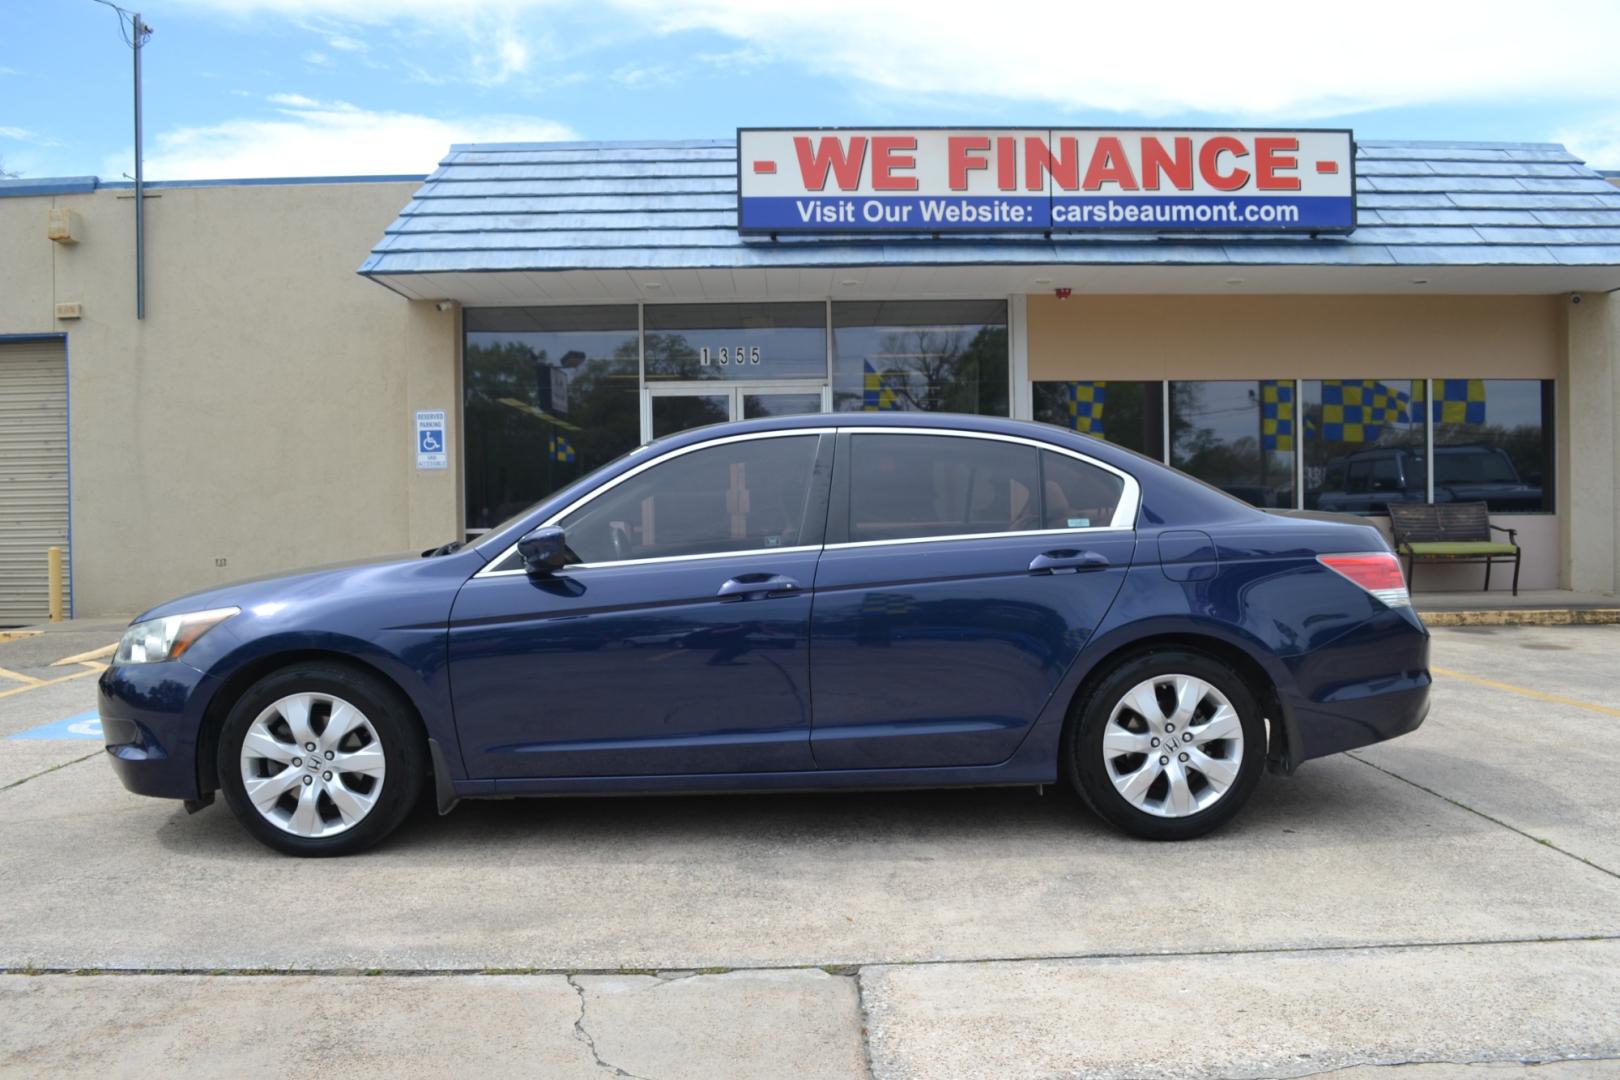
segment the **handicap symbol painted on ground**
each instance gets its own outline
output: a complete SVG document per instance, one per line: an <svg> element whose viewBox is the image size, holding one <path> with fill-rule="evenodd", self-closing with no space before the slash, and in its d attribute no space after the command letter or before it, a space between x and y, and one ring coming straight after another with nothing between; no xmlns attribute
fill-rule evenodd
<svg viewBox="0 0 1620 1080"><path fill-rule="evenodd" d="M441 431L434 429L419 430L419 451L425 453L437 453L444 449Z"/></svg>
<svg viewBox="0 0 1620 1080"><path fill-rule="evenodd" d="M102 725L97 711L91 710L14 734L7 738L11 740L72 740L101 741L103 737Z"/></svg>

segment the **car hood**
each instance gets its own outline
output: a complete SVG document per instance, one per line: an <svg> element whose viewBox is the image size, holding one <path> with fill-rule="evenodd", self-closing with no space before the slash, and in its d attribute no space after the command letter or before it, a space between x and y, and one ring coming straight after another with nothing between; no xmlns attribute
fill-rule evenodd
<svg viewBox="0 0 1620 1080"><path fill-rule="evenodd" d="M284 604L303 599L326 598L344 590L350 581L360 579L375 580L378 576L420 567L425 560L419 553L383 555L306 568L297 571L251 578L191 593L157 605L138 615L132 622L174 614L225 607L237 607L246 610L262 604ZM469 547L460 551L473 554Z"/></svg>

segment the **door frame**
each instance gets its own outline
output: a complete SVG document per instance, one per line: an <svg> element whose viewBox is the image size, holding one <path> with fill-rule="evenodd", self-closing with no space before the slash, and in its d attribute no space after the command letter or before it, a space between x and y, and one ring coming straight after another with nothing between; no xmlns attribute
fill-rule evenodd
<svg viewBox="0 0 1620 1080"><path fill-rule="evenodd" d="M832 412L832 395L830 381L800 380L742 380L722 382L715 380L672 380L644 384L641 390L640 411L641 440L643 444L652 440L652 398L659 397L702 396L728 398L728 420L733 421L742 419L743 399L746 395L792 393L796 394L819 393L821 398L820 414Z"/></svg>

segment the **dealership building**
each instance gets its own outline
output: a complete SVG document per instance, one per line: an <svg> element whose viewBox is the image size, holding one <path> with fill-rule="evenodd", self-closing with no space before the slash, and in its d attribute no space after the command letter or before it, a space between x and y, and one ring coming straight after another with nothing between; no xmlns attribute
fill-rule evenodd
<svg viewBox="0 0 1620 1080"><path fill-rule="evenodd" d="M432 175L147 184L141 272L137 273L132 185L81 178L0 181L0 626L40 621L48 612L47 548L62 548L73 615L125 614L184 591L311 564L423 548L475 534L644 441L699 424L780 413L927 410L1010 416L1067 426L1167 462L1259 506L1359 512L1382 524L1389 501L1484 501L1524 548L1522 588L1614 593L1620 585L1620 188L1558 145L1365 141L1337 131L908 130L741 132L735 140L456 145ZM1418 589L1478 589L1480 566L1420 568Z"/></svg>

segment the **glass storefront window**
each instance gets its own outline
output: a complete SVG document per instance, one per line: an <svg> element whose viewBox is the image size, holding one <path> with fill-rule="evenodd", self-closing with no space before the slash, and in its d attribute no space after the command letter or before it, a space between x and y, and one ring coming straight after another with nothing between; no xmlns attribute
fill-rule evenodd
<svg viewBox="0 0 1620 1080"><path fill-rule="evenodd" d="M1170 387L1171 465L1254 505L1285 508L1294 506L1294 456L1297 436L1297 406L1293 380L1172 382Z"/></svg>
<svg viewBox="0 0 1620 1080"><path fill-rule="evenodd" d="M672 380L827 380L826 311L824 303L747 303L648 305L645 309L646 341L646 374L649 382Z"/></svg>
<svg viewBox="0 0 1620 1080"><path fill-rule="evenodd" d="M562 308L467 309L464 314L463 412L465 487L468 530L486 529L640 444L640 427L637 313L633 305Z"/></svg>
<svg viewBox="0 0 1620 1080"><path fill-rule="evenodd" d="M1032 384L1033 419L1084 434L1089 434L1157 459L1163 458L1163 392L1161 382L1101 381L1040 381Z"/></svg>
<svg viewBox="0 0 1620 1080"><path fill-rule="evenodd" d="M1434 502L1483 500L1493 513L1549 512L1553 509L1552 490L1553 381L1536 380L1433 379L1434 461Z"/></svg>
<svg viewBox="0 0 1620 1080"><path fill-rule="evenodd" d="M1360 514L1384 514L1389 502L1426 502L1424 380L1335 379L1302 382L1304 446L1305 508Z"/></svg>
<svg viewBox="0 0 1620 1080"><path fill-rule="evenodd" d="M998 301L890 301L833 303L832 310L834 333L833 391L835 411L940 411L1002 416L1009 415L1009 362L1006 302Z"/></svg>

